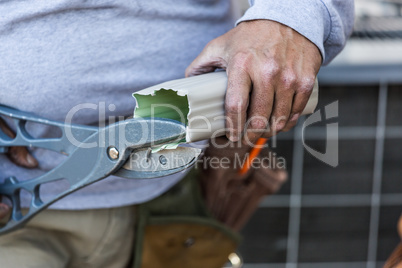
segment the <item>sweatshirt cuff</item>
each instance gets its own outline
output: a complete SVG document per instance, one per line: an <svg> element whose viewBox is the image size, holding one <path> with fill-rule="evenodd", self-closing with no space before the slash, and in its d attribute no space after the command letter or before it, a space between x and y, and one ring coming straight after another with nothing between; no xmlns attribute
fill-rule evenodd
<svg viewBox="0 0 402 268"><path fill-rule="evenodd" d="M325 56L324 43L329 36L331 28L331 19L327 8L323 2L319 0L267 0L250 0L251 7L246 12L236 23L237 26L240 22L253 20L264 19L275 21L285 25L293 29L305 37L317 46L321 53L324 63L325 61Z"/></svg>

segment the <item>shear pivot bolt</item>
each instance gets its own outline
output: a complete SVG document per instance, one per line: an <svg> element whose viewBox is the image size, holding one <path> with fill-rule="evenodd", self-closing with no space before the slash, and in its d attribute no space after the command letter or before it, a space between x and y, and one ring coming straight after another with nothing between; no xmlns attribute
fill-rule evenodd
<svg viewBox="0 0 402 268"><path fill-rule="evenodd" d="M159 158L159 160L162 165L166 165L167 164L167 160L165 156L163 155L162 154Z"/></svg>
<svg viewBox="0 0 402 268"><path fill-rule="evenodd" d="M119 152L116 147L109 147L108 150L108 156L113 160L114 160L118 159L119 155Z"/></svg>

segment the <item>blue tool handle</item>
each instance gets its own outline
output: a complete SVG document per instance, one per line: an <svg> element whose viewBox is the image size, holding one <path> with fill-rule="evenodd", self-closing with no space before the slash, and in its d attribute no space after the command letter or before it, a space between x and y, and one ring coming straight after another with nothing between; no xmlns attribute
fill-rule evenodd
<svg viewBox="0 0 402 268"><path fill-rule="evenodd" d="M14 146L19 146L43 148L61 153L67 155L68 155L77 147L70 141L74 141L78 144L85 140L91 135L98 131L99 128L72 124L66 124L61 122L49 120L41 117L6 106L0 104L0 116L5 116L10 118L14 121L16 128L16 138L11 138L8 136L0 129L0 153L7 152L7 147ZM26 129L26 124L29 122L38 123L44 125L58 127L62 134L60 138L35 138L30 135Z"/></svg>
<svg viewBox="0 0 402 268"><path fill-rule="evenodd" d="M49 147L43 146L41 148L69 148L69 155L65 161L52 170L38 177L24 181L19 181L15 178L8 178L0 186L0 195L6 196L12 202L12 211L11 216L6 225L0 228L0 235L17 229L21 227L37 214L58 200L69 194L90 184L100 180L116 172L127 160L133 151L160 145L167 143L180 141L185 137L186 129L184 125L176 121L167 119L131 119L116 123L104 128L95 129L83 127L83 133L87 135L91 132L93 133L79 144L71 143L68 139L51 142L68 143L59 147L53 146ZM69 185L68 189L59 193L45 202L41 199L40 187L44 184L65 179ZM21 143L15 143L2 139L2 145L10 146L16 144L26 146L29 141L34 146L44 143L36 143L34 139L24 135L23 128L19 128L16 139ZM22 190L29 192L32 196L28 212L24 216L22 212L20 195ZM38 119L18 116L11 114L6 114L19 122ZM41 119L41 123L61 125L56 122ZM186 167L181 168L173 171L178 172ZM170 170L161 176L169 174ZM110 154L112 148L114 155ZM76 129L80 130L79 125Z"/></svg>

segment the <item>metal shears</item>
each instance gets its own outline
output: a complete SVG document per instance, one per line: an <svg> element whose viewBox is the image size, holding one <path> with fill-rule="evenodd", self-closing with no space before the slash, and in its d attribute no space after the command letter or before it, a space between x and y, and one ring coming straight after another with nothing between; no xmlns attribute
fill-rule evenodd
<svg viewBox="0 0 402 268"><path fill-rule="evenodd" d="M129 119L115 123L105 127L97 127L69 124L50 120L5 106L0 105L0 116L10 117L14 121L16 128L16 138L11 138L0 130L0 153L6 153L10 146L19 146L43 148L67 155L66 159L56 167L45 174L29 180L21 181L14 177L7 178L0 185L0 193L11 201L12 208L11 215L6 225L0 228L0 235L20 228L41 211L65 196L77 190L111 175L133 179L162 177L182 171L192 166L197 160L201 153L200 149L189 147L179 147L175 149L152 152L152 148L179 141L185 138L186 130L185 125L174 120L157 118ZM31 122L59 128L63 134L58 138L33 138L26 129L27 122ZM46 183L58 181L63 179L69 181L69 188L65 190L46 202L41 199L40 186ZM29 209L26 214L22 214L20 192L23 190L29 192L32 196Z"/></svg>

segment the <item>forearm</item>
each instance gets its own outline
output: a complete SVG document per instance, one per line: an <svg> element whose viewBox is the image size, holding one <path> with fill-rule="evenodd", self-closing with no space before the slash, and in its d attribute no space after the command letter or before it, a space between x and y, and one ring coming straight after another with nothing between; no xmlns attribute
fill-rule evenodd
<svg viewBox="0 0 402 268"><path fill-rule="evenodd" d="M307 0L303 1L295 0L280 1L272 0L249 0L251 6L247 11L244 16L237 21L237 24L244 21L260 19L264 19L276 21L292 28L307 38L319 48L323 59L323 65L327 64L341 51L345 44L348 37L351 33L353 27L354 13L354 0Z"/></svg>

